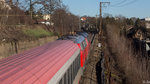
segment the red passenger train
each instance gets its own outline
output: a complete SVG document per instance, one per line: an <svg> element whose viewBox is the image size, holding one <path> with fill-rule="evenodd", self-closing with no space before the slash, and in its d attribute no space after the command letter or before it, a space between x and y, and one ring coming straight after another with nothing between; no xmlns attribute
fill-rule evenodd
<svg viewBox="0 0 150 84"><path fill-rule="evenodd" d="M82 68L85 64L86 58L88 54L88 53L85 54L87 47L89 42L85 41L81 35L79 35L75 37L75 38L63 40L58 40L54 42L32 49L23 53L8 57L9 58L1 59L0 62L0 84L78 84L78 83L83 72L83 68Z"/></svg>

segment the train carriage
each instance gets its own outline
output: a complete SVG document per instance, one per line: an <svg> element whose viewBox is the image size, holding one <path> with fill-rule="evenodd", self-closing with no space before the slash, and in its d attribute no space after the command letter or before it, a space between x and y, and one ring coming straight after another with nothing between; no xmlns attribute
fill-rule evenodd
<svg viewBox="0 0 150 84"><path fill-rule="evenodd" d="M72 41L64 40L59 40L52 43L49 43L43 46L38 47L20 54L15 55L7 58L5 59L0 60L0 84L73 84L71 83L78 84L75 82L79 81L79 78L76 78L77 73L79 72L80 66L80 50L78 46Z"/></svg>
<svg viewBox="0 0 150 84"><path fill-rule="evenodd" d="M88 34L84 32L76 35L68 35L58 39L57 41L50 43L44 45L27 51L23 53L11 56L7 58L3 59L0 60L0 84L46 84L78 84L79 81L84 69L85 64L90 46L89 38Z"/></svg>

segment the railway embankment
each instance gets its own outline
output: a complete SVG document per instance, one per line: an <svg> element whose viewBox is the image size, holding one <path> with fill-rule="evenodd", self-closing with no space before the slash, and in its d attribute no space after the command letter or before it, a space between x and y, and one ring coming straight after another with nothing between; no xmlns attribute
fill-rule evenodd
<svg viewBox="0 0 150 84"><path fill-rule="evenodd" d="M0 45L0 59L5 58L12 55L23 52L24 51L28 50L32 48L36 48L35 47L43 45L50 42L54 41L59 37L55 36L50 36L52 37L47 37L41 38L34 40L19 41L15 42L2 42Z"/></svg>
<svg viewBox="0 0 150 84"><path fill-rule="evenodd" d="M104 31L105 41L104 39L105 45L104 51L105 65L105 72L104 70L105 76L105 84L148 84L148 82L150 79L150 67L148 66L150 63L149 57L145 57L139 53L142 51L138 51L140 52L132 51L135 49L132 46L135 44L132 44L132 40L120 35L120 31L118 27L119 26L113 25L107 25Z"/></svg>

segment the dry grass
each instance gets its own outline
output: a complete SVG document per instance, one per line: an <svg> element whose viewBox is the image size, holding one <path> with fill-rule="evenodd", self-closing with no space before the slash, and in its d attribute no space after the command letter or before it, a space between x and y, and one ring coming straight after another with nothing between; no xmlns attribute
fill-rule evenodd
<svg viewBox="0 0 150 84"><path fill-rule="evenodd" d="M139 60L138 56L140 55L136 54L137 55L133 54L133 50L132 48L131 41L122 36L120 36L120 29L116 26L111 25L107 25L106 33L107 41L107 45L109 48L109 54L111 50L111 54L112 53L116 55L112 55L115 60L117 61L115 61L118 65L118 66L122 71L123 69L124 75L124 76L126 79L126 84L142 84L145 79L145 81L149 80L150 82L150 66L147 66L150 64L148 60L144 58L140 58Z"/></svg>

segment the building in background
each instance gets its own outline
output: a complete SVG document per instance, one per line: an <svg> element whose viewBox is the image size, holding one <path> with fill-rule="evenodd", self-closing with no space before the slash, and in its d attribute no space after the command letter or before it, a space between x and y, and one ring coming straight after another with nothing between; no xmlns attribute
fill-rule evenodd
<svg viewBox="0 0 150 84"><path fill-rule="evenodd" d="M148 17L143 19L145 19L145 21L150 21L150 18Z"/></svg>
<svg viewBox="0 0 150 84"><path fill-rule="evenodd" d="M42 16L41 17L40 19L37 19L37 23L42 24L49 25L53 26L54 24L51 20L50 22L51 18L51 15L49 14L45 14L41 15L36 15L36 17Z"/></svg>
<svg viewBox="0 0 150 84"><path fill-rule="evenodd" d="M11 7L7 4L5 0L0 0L0 9L8 8L6 9L11 10Z"/></svg>
<svg viewBox="0 0 150 84"><path fill-rule="evenodd" d="M150 22L146 22L145 26L146 26L147 29L150 29Z"/></svg>
<svg viewBox="0 0 150 84"><path fill-rule="evenodd" d="M147 29L149 29L150 31L150 18L148 17L140 20L145 23L146 30Z"/></svg>
<svg viewBox="0 0 150 84"><path fill-rule="evenodd" d="M42 15L44 20L50 20L51 19L51 15L49 14L45 14L43 15Z"/></svg>

